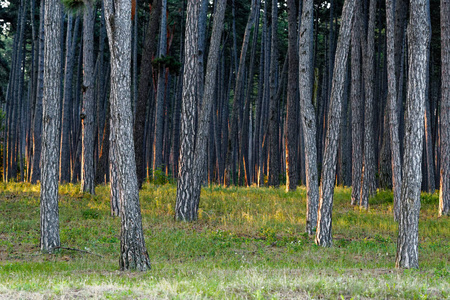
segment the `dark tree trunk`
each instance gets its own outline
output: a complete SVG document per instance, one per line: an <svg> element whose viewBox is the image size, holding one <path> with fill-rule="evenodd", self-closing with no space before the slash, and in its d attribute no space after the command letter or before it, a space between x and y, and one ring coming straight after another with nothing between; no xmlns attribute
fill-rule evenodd
<svg viewBox="0 0 450 300"><path fill-rule="evenodd" d="M272 16L271 47L270 64L271 62L270 71L270 90L269 113L269 160L268 183L269 186L279 187L280 182L280 164L279 141L279 121L278 112L279 100L277 90L277 80L278 58L278 0L272 0Z"/></svg>
<svg viewBox="0 0 450 300"><path fill-rule="evenodd" d="M286 115L287 121L286 132L287 130L286 139L286 191L295 190L298 184L298 173L297 166L298 154L297 150L298 140L297 142L298 134L298 90L299 74L298 37L297 29L298 29L297 21L298 11L294 0L288 0L288 53L289 59L287 108ZM313 39L307 42L313 44ZM301 6L301 1L299 1L299 5Z"/></svg>
<svg viewBox="0 0 450 300"><path fill-rule="evenodd" d="M442 95L440 106L440 155L440 182L439 205L439 216L450 215L450 41L450 0L441 0L441 57L442 63L441 68L442 76L441 74L442 85L441 89Z"/></svg>
<svg viewBox="0 0 450 300"><path fill-rule="evenodd" d="M86 192L91 194L95 194L95 187L94 178L95 174L94 167L94 114L95 110L94 95L95 88L94 83L94 8L91 0L84 0L83 35L83 84L82 88L83 94L83 102L81 115L82 127L82 155L81 188L82 192Z"/></svg>
<svg viewBox="0 0 450 300"><path fill-rule="evenodd" d="M149 92L152 79L152 70L151 61L156 48L156 44L155 41L157 33L161 10L160 6L161 4L161 0L153 0L152 9L146 35L144 41L142 57L140 69L140 77L138 91L138 97L136 107L136 111L134 127L134 139L136 163L137 175L139 188L141 188L146 175L145 173L144 138L146 114L149 96Z"/></svg>
<svg viewBox="0 0 450 300"><path fill-rule="evenodd" d="M367 32L367 38L362 42L364 75L365 101L364 124L364 151L363 160L362 179L360 199L360 206L368 210L369 202L369 197L373 195L376 191L375 171L376 171L375 150L374 117L374 65L375 39L374 40L375 29L376 0L370 0L369 17Z"/></svg>

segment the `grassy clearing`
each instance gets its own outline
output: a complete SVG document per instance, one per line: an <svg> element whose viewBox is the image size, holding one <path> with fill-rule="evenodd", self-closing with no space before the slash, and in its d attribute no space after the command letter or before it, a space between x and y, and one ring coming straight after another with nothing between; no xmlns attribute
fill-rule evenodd
<svg viewBox="0 0 450 300"><path fill-rule="evenodd" d="M359 299L374 298L445 299L450 297L450 218L437 218L438 195L423 194L420 223L420 269L400 271L394 269L397 227L392 218L392 192L382 191L370 201L370 211L362 211L349 205L351 188L336 188L333 216L334 247L326 249L315 246L313 238L304 234L305 220L305 191L302 187L292 193L285 193L284 189L207 187L203 190L200 208L200 221L190 224L173 222L176 187L172 185L146 185L141 193L141 202L146 240L153 268L145 274L118 272L118 259L120 220L109 216L108 187L98 186L94 196L80 194L78 185L65 185L60 188L60 229L62 246L88 250L100 254L103 258L78 252L63 250L53 255L40 255L39 251L39 186L17 184L0 184L0 298L46 299L51 298L88 298L125 299L129 298L170 299L290 299L294 298Z"/></svg>

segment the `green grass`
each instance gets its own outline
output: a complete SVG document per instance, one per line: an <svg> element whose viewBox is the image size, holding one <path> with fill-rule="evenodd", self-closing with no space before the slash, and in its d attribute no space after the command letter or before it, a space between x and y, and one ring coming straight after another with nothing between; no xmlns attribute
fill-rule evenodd
<svg viewBox="0 0 450 300"><path fill-rule="evenodd" d="M450 299L450 218L437 218L438 194L423 194L419 230L420 270L398 270L394 268L396 246L397 226L392 217L392 191L381 191L371 199L369 212L350 205L351 188L336 188L333 212L333 248L322 248L315 245L312 237L304 234L306 205L304 188L286 194L283 188L226 188L214 186L203 189L199 212L200 220L192 224L173 222L176 185L145 185L140 195L146 243L153 269L146 273L131 273L118 271L120 220L109 216L109 189L104 186L97 187L95 196L79 194L79 185L65 185L60 188L60 229L62 246L87 250L103 257L72 251L64 250L52 255L42 255L39 251L39 186L21 183L0 185L0 298L44 299L66 297L70 298L131 299L318 299L364 299L369 298Z"/></svg>

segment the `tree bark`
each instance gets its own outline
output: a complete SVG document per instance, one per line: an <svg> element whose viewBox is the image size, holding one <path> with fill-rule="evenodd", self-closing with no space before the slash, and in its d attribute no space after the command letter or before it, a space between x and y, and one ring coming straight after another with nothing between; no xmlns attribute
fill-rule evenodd
<svg viewBox="0 0 450 300"><path fill-rule="evenodd" d="M60 92L61 58L60 54L61 50L59 46L61 34L61 4L56 0L46 0L45 5L44 30L45 30L44 49L44 57L43 98L43 134L42 138L41 177L40 207L41 213L41 232L40 243L41 251L45 253L49 253L53 252L54 248L60 246L59 225L58 191L59 144L60 132Z"/></svg>
<svg viewBox="0 0 450 300"><path fill-rule="evenodd" d="M332 87L331 93L329 114L324 157L323 162L322 183L320 191L317 228L315 242L321 246L331 246L332 242L332 237L331 233L332 227L332 210L337 158L337 149L342 106L342 99L344 91L348 56L351 34L352 20L355 4L355 0L345 0L343 9L342 18L337 47Z"/></svg>
<svg viewBox="0 0 450 300"><path fill-rule="evenodd" d="M387 46L386 53L387 57L388 79L388 101L390 140L392 175L392 183L394 195L394 219L398 221L400 209L401 183L401 169L400 148L398 108L398 102L397 97L398 85L396 72L397 68L395 57L396 42L395 35L395 27L396 25L394 16L395 10L394 0L386 0L386 17L387 23L386 28Z"/></svg>
<svg viewBox="0 0 450 300"><path fill-rule="evenodd" d="M313 28L314 0L307 0L304 4L301 18L302 22L299 33L299 54L299 86L301 106L301 118L303 126L305 151L305 165L306 179L307 201L306 224L306 232L311 235L313 234L317 225L317 214L319 197L316 138L316 123L314 107L312 103L313 81L313 37Z"/></svg>
<svg viewBox="0 0 450 300"><path fill-rule="evenodd" d="M121 229L120 262L120 269L144 271L150 269L150 263L144 239L139 199L139 190L136 172L134 150L131 103L131 1L124 0L105 0L105 16L111 56L111 94L110 98L111 120L111 140L112 150L109 158L117 164L117 174L120 205Z"/></svg>
<svg viewBox="0 0 450 300"><path fill-rule="evenodd" d="M288 0L288 47L289 63L288 84L287 107L286 116L287 120L286 135L286 191L295 190L298 184L298 174L297 165L298 155L297 151L298 125L298 91L299 73L298 38L299 36L297 31L298 27L297 22L298 11L295 0ZM312 38L308 43L313 43ZM301 6L301 1L299 1L299 5Z"/></svg>
<svg viewBox="0 0 450 300"><path fill-rule="evenodd" d="M197 214L195 202L189 200L194 194L194 174L193 170L194 166L195 136L195 129L197 96L196 91L198 71L198 24L199 8L196 0L188 0L187 9L185 40L185 47L184 51L185 55L183 82L183 89L181 123L181 144L179 158L179 165L175 214L175 219L182 221L192 221L197 219Z"/></svg>
<svg viewBox="0 0 450 300"><path fill-rule="evenodd" d="M277 81L278 59L278 0L272 0L271 48L270 63L270 90L269 113L269 160L268 183L269 186L279 187L280 182L280 165L279 140L279 123L278 110L279 100L277 90Z"/></svg>
<svg viewBox="0 0 450 300"><path fill-rule="evenodd" d="M367 30L367 37L362 43L363 55L365 99L364 126L364 153L363 160L362 179L360 199L360 207L365 208L367 211L369 204L369 197L373 195L376 191L375 171L376 169L375 153L374 118L374 74L375 28L376 0L370 0L369 14L369 18Z"/></svg>
<svg viewBox="0 0 450 300"><path fill-rule="evenodd" d="M396 268L418 268L418 228L420 205L420 190L422 177L421 164L423 147L424 125L424 113L426 94L428 62L429 62L428 51L431 33L429 14L429 3L425 0L410 0L410 19L408 27L408 56L409 66L405 124L405 135L402 188L401 197L401 209L399 221L399 230L397 244Z"/></svg>
<svg viewBox="0 0 450 300"><path fill-rule="evenodd" d="M440 106L440 146L441 150L440 165L440 182L439 205L439 216L450 215L450 40L450 0L441 0L441 57L442 63L441 67L442 77L442 89L441 87L442 96Z"/></svg>
<svg viewBox="0 0 450 300"><path fill-rule="evenodd" d="M91 0L84 0L83 35L83 98L82 111L80 116L82 123L82 157L81 188L82 192L86 192L91 194L95 194L95 186L94 179L95 175L94 166L94 113L94 90L95 92L94 80L94 8Z"/></svg>
<svg viewBox="0 0 450 300"><path fill-rule="evenodd" d="M153 177L155 178L157 170L161 171L164 169L163 162L163 141L164 117L165 83L165 77L166 69L165 65L161 63L158 70L157 91L156 106L155 129L155 139L154 143L153 160ZM164 58L166 54L167 42L167 29L166 14L167 0L162 0L161 11L161 20L159 46L159 59Z"/></svg>

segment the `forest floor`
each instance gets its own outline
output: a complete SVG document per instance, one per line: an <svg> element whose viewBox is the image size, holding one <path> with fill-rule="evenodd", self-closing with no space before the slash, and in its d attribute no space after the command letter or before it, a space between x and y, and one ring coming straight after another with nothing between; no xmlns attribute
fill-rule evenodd
<svg viewBox="0 0 450 300"><path fill-rule="evenodd" d="M108 186L98 186L95 196L79 194L79 185L65 185L60 188L60 230L62 247L82 249L102 256L64 249L53 255L44 255L39 253L39 186L22 183L0 184L0 299L252 299L450 299L450 217L438 218L438 194L423 194L419 227L419 252L420 270L396 270L395 265L397 226L392 217L392 191L380 191L370 201L370 209L366 211L350 205L351 188L336 187L333 211L333 248L324 248L314 245L314 238L305 234L305 189L301 187L294 192L286 193L283 188L241 188L213 186L203 189L200 206L199 221L191 224L175 222L173 217L176 192L175 184L146 184L140 195L146 243L153 268L145 273L119 271L120 219L110 217Z"/></svg>

